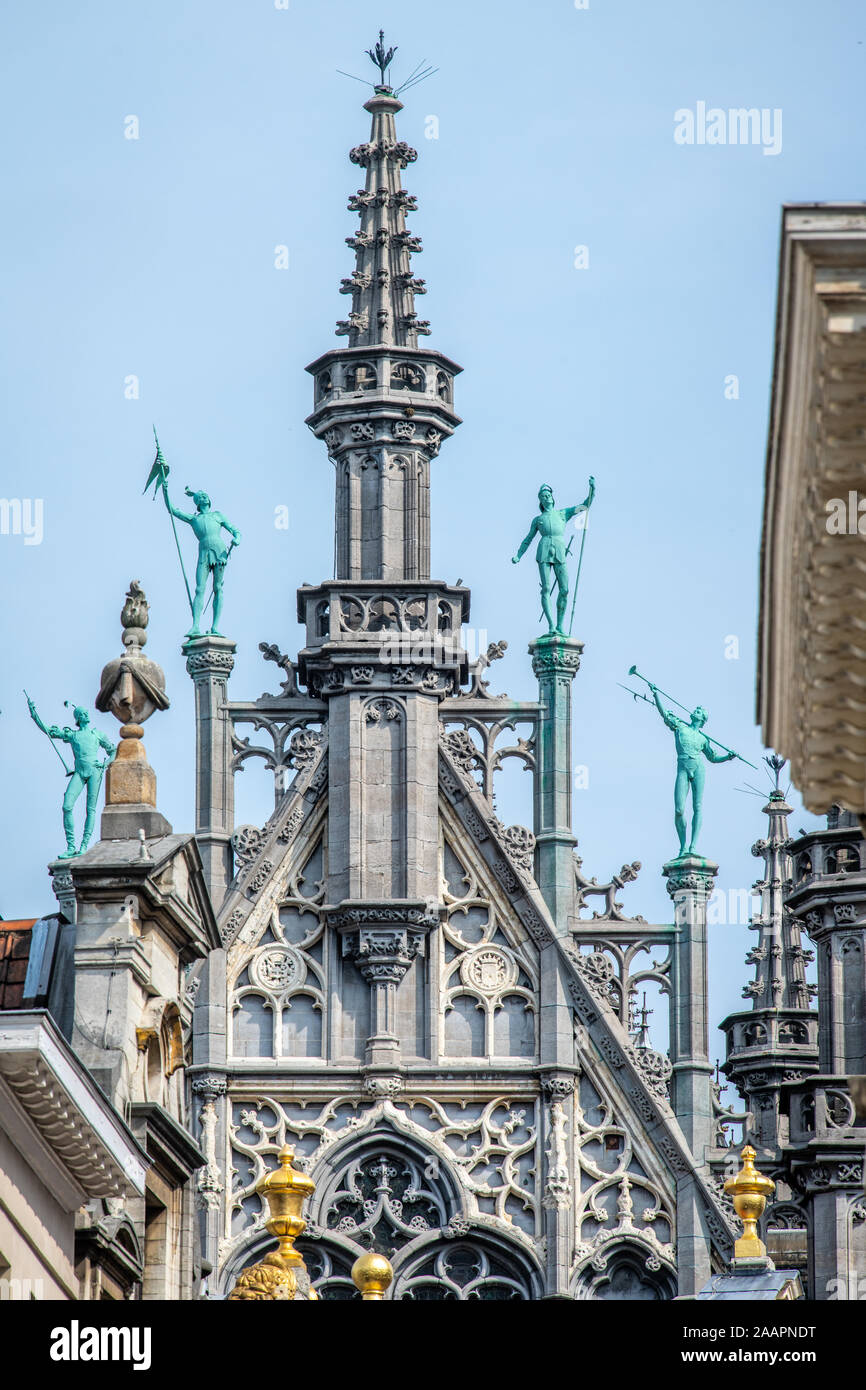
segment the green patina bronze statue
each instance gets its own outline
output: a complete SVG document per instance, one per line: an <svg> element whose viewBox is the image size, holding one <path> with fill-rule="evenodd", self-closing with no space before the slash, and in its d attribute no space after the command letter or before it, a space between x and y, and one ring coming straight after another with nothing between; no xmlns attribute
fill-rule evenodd
<svg viewBox="0 0 866 1390"><path fill-rule="evenodd" d="M703 727L708 717L706 710L700 705L690 712L650 681L633 666L628 673L642 680L649 688L652 699L623 686L635 698L654 704L665 723L674 733L677 756L677 769L674 798L675 808L675 825L679 841L679 859L696 854L696 844L702 821L702 808L705 773L704 759L712 763L721 763L738 759L754 767L748 760L703 732ZM688 719L681 718L662 704L662 695L688 714ZM692 809L691 836L687 847L687 807L689 791L691 791Z"/></svg>
<svg viewBox="0 0 866 1390"><path fill-rule="evenodd" d="M233 548L240 542L241 536L222 513L211 509L211 502L207 492L185 489L186 495L191 497L196 507L196 514L187 514L172 505L165 487L164 494L166 505L172 516L189 524L198 541L195 593L192 604L192 626L185 636L192 637L201 635L200 623L205 604L205 593L208 577L212 575L213 616L209 635L221 636L218 626L223 604L223 581L226 564ZM226 549L221 533L224 528L233 539Z"/></svg>
<svg viewBox="0 0 866 1390"><path fill-rule="evenodd" d="M39 729L48 736L65 767L69 782L63 801L63 824L66 837L66 850L58 855L58 859L68 859L85 853L90 844L94 830L98 798L105 770L115 754L116 748L106 735L91 726L89 710L76 705L73 710L76 727L46 726L38 714L34 702L27 696L30 714ZM76 851L74 829L74 805L86 787L86 815L83 836L80 846ZM54 743L55 739L71 745L75 766L70 769ZM100 748L110 755L104 760L98 759Z"/></svg>
<svg viewBox="0 0 866 1390"><path fill-rule="evenodd" d="M209 574L212 578L213 617L209 635L222 636L218 629L223 602L223 583L225 568L234 547L240 543L241 534L221 512L212 510L210 497L203 491L194 491L187 487L185 492L195 504L196 513L188 514L175 507L170 500L167 481L170 470L164 459L154 427L157 454L143 492L154 483L154 498L160 489L170 516L192 616L192 626L185 635L189 638L201 635L201 619L206 607L205 594ZM189 524L198 542L195 595L191 594L174 522L174 517ZM224 528L231 537L231 544L226 548L221 533Z"/></svg>
<svg viewBox="0 0 866 1390"><path fill-rule="evenodd" d="M535 557L538 566L543 614L547 622L550 635L566 636L563 624L567 607L569 590L566 558L572 545L565 545L565 529L569 520L580 512L588 512L595 494L595 480L590 476L588 497L580 505L560 509L556 508L552 488L545 483L539 490L538 497L540 510L511 562L517 565L536 534L539 538ZM551 602L553 586L557 585L556 616L554 621ZM585 525L581 548L581 563L585 536Z"/></svg>
<svg viewBox="0 0 866 1390"><path fill-rule="evenodd" d="M705 775L704 758L713 763L722 763L735 759L739 756L733 751L716 752L709 737L701 731L709 716L702 706L694 708L688 722L663 707L657 687L649 685L654 702L665 723L674 733L677 756L677 770L674 795L675 813L675 825L679 840L679 857L696 854L696 844L702 821L702 804ZM690 843L686 849L687 827L686 811L689 789L692 797L692 818Z"/></svg>

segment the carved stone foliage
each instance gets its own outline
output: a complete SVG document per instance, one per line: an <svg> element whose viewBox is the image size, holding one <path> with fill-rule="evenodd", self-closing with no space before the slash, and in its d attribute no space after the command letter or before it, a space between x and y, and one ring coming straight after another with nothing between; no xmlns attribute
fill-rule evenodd
<svg viewBox="0 0 866 1390"><path fill-rule="evenodd" d="M222 650L203 650L191 652L187 657L186 667L189 674L195 680L207 679L213 677L223 678L227 679L234 667L234 658L231 652Z"/></svg>
<svg viewBox="0 0 866 1390"><path fill-rule="evenodd" d="M244 948L230 956L229 997L232 1020L230 1054L237 1058L273 1058L322 1055L326 991L323 951L324 923L319 909L324 893L322 846L318 844L301 869L294 872L264 921L254 914L239 936Z"/></svg>
<svg viewBox="0 0 866 1390"><path fill-rule="evenodd" d="M236 872L249 866L267 838L266 831L248 824L237 827L231 837Z"/></svg>
<svg viewBox="0 0 866 1390"><path fill-rule="evenodd" d="M304 698L297 682L298 667L286 656L275 643L259 642L259 649L262 653L265 660L273 662L285 673L286 678L281 684L281 696L287 698ZM263 694L259 699L279 698Z"/></svg>
<svg viewBox="0 0 866 1390"><path fill-rule="evenodd" d="M536 1051L537 967L528 950L518 950L509 943L495 906L473 872L445 838L442 847L442 898L448 908L441 935L440 966L440 989L443 1055L466 1057L534 1056Z"/></svg>
<svg viewBox="0 0 866 1390"><path fill-rule="evenodd" d="M641 867L640 860L624 864L618 872L607 882L599 884L595 878L587 878L582 871L582 859L575 853L574 860L575 894L575 912L580 921L580 925L592 926L597 922L605 922L631 924L646 921L642 916L629 917L623 911L622 905L617 899L617 895L627 883L636 881ZM592 910L591 917L580 915L589 912L591 905L590 898L603 898L601 910Z"/></svg>
<svg viewBox="0 0 866 1390"><path fill-rule="evenodd" d="M471 685L464 698L469 699L503 699L507 698L505 691L493 698L489 690L489 682L483 679L484 673L494 661L502 658L508 647L508 641L504 639L489 643L486 652L481 654L476 662L471 665L470 670Z"/></svg>
<svg viewBox="0 0 866 1390"><path fill-rule="evenodd" d="M674 1209L671 1197L635 1151L633 1137L614 1112L613 1106L587 1076L582 1076L574 1107L574 1143L576 1170L581 1174L580 1183L575 1185L575 1265L578 1270L591 1266L595 1272L604 1272L614 1251L628 1249L644 1270L674 1269ZM584 1292L576 1296L595 1297L600 1295Z"/></svg>
<svg viewBox="0 0 866 1390"><path fill-rule="evenodd" d="M225 1237L244 1238L264 1220L255 1187L283 1143L292 1143L305 1170L314 1176L318 1186L310 1208L310 1232L334 1233L365 1249L383 1239L395 1250L422 1233L440 1231L449 1239L477 1226L531 1242L541 1234L540 1196L536 1175L541 1168L534 1099L501 1095L465 1103L425 1095L379 1098L363 1093L314 1102L258 1094L248 1100L236 1095L232 1104L231 1139L234 1182Z"/></svg>

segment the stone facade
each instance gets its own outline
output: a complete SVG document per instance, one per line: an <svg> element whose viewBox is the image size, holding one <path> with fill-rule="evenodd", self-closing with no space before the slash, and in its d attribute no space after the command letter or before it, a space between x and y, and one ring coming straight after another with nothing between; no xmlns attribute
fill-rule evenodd
<svg viewBox="0 0 866 1390"><path fill-rule="evenodd" d="M197 830L222 940L202 964L196 996L191 1077L196 1134L207 1161L197 1177L203 1252L223 1296L268 1241L256 1186L285 1142L316 1183L300 1248L322 1297L351 1297L350 1266L369 1247L388 1253L396 1271L389 1298L668 1298L697 1289L730 1255L731 1232L706 1161L711 1102L705 1006L675 1046L676 1094L669 1096L671 1062L630 1029L631 981L617 971L626 937L632 957L645 943L675 949L676 927L625 918L615 894L640 868L628 864L603 887L582 877L571 820L571 696L583 644L573 639L539 639L530 648L539 698L520 702L491 693L487 672L506 644L495 644L471 666L459 638L470 607L469 590L429 578L429 486L439 448L460 422L453 409L454 362L419 345L413 296L423 290L408 261L419 245L404 224L415 199L401 188L401 171L416 158L393 127L401 103L381 88L365 106L372 119L370 141L350 154L367 178L349 205L359 213L355 270L343 286L353 310L336 331L350 341L313 362L314 410L308 421L335 466L335 579L298 590L298 616L307 638L295 661L265 642L262 653L286 674L280 693L245 702L226 690L234 644L202 637L186 648L197 699ZM677 908L695 928L658 978L693 997L706 966L705 873L677 878ZM232 774L256 756L275 774L275 812L264 826L233 826ZM507 757L530 769L535 790L533 827L503 826L494 809L495 777ZM595 892L604 900L591 920L582 911ZM697 1096L701 1100L701 1137L691 1136Z"/></svg>
<svg viewBox="0 0 866 1390"><path fill-rule="evenodd" d="M835 1297L864 1259L863 1136L845 1074L866 1071L864 846L852 818L837 812L827 830L792 843L782 793L770 795L768 835L753 850L764 863L749 1009L726 1018L727 1072L747 1100L744 1114L724 1109L711 1071L707 1003L707 907L718 866L695 855L663 865L674 920L655 924L625 913L618 895L642 867L628 860L604 882L584 873L572 822L572 695L584 644L554 635L530 643L535 699L494 694L489 672L508 644L497 641L473 663L460 642L471 592L430 577L430 488L440 447L461 423L454 411L455 362L417 341L430 333L414 306L425 287L410 265L421 244L404 222L416 203L400 178L416 154L396 136L400 101L383 85L367 103L371 138L349 154L366 179L349 204L360 215L340 344L311 363L314 409L307 422L335 467L335 576L297 590L302 645L295 658L266 641L259 650L282 675L278 692L244 700L230 686L237 644L215 634L188 639L183 649L195 696L195 834L175 834L156 808L156 782L141 745L142 721L168 704L160 669L142 656L147 603L134 581L124 611L124 655L105 666L98 704L123 720L124 754L111 778L100 843L83 856L49 866L61 914L35 923L27 987L64 1033L52 1065L79 1068L76 1096L90 1128L63 1111L73 1141L49 1184L27 1195L20 1161L44 1117L25 1085L0 1013L0 1096L15 1092L2 1181L29 1202L29 1224L64 1228L51 1249L57 1297L175 1299L224 1296L271 1245L258 1186L287 1143L315 1185L299 1247L321 1298L355 1297L350 1268L369 1249L389 1255L395 1300L659 1300L694 1296L729 1267L736 1225L724 1189L734 1125L752 1138L777 1187L764 1224L771 1251L803 1275L810 1298ZM274 774L274 810L263 826L235 823L233 778L253 758ZM510 758L531 773L532 826L504 825L496 812L497 775ZM648 986L669 1002L669 1046L655 1051L636 998ZM765 695L772 703L778 629L765 620ZM818 1010L811 1007L804 933L818 950ZM772 516L767 545L781 544Z"/></svg>

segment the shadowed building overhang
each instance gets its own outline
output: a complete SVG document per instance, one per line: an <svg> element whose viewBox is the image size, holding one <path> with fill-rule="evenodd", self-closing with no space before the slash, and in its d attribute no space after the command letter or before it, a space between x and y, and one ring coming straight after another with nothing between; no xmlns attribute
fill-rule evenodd
<svg viewBox="0 0 866 1390"><path fill-rule="evenodd" d="M771 401L761 559L757 713L765 743L790 760L792 778L810 812L823 813L834 803L862 815L866 809L866 203L790 204L783 209L774 367ZM863 533L858 532L860 498L864 503ZM838 518L844 509L845 527L840 532Z"/></svg>

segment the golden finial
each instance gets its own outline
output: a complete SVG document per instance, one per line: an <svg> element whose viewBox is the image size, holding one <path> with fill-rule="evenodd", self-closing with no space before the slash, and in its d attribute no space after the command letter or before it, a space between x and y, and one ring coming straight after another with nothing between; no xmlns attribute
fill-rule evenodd
<svg viewBox="0 0 866 1390"><path fill-rule="evenodd" d="M759 1260L767 1258L766 1246L757 1234L757 1222L765 1210L767 1198L775 1191L775 1182L756 1170L754 1163L756 1152L750 1145L746 1145L741 1152L743 1166L736 1176L725 1181L723 1190L732 1195L734 1209L743 1222L743 1234L735 1243L734 1253L735 1259Z"/></svg>
<svg viewBox="0 0 866 1390"><path fill-rule="evenodd" d="M280 1300L295 1301L316 1300L318 1296L312 1286L302 1257L293 1244L307 1225L300 1212L306 1199L314 1190L315 1185L309 1176L292 1167L294 1149L287 1144L278 1153L278 1167L269 1171L256 1186L256 1192L267 1201L270 1215L264 1226L279 1242L277 1251L270 1253L259 1263L244 1270L229 1296L229 1301L254 1300Z"/></svg>
<svg viewBox="0 0 866 1390"><path fill-rule="evenodd" d="M385 1293L393 1280L393 1270L390 1262L386 1257L370 1251L358 1258L352 1267L351 1276L364 1301L382 1301Z"/></svg>

